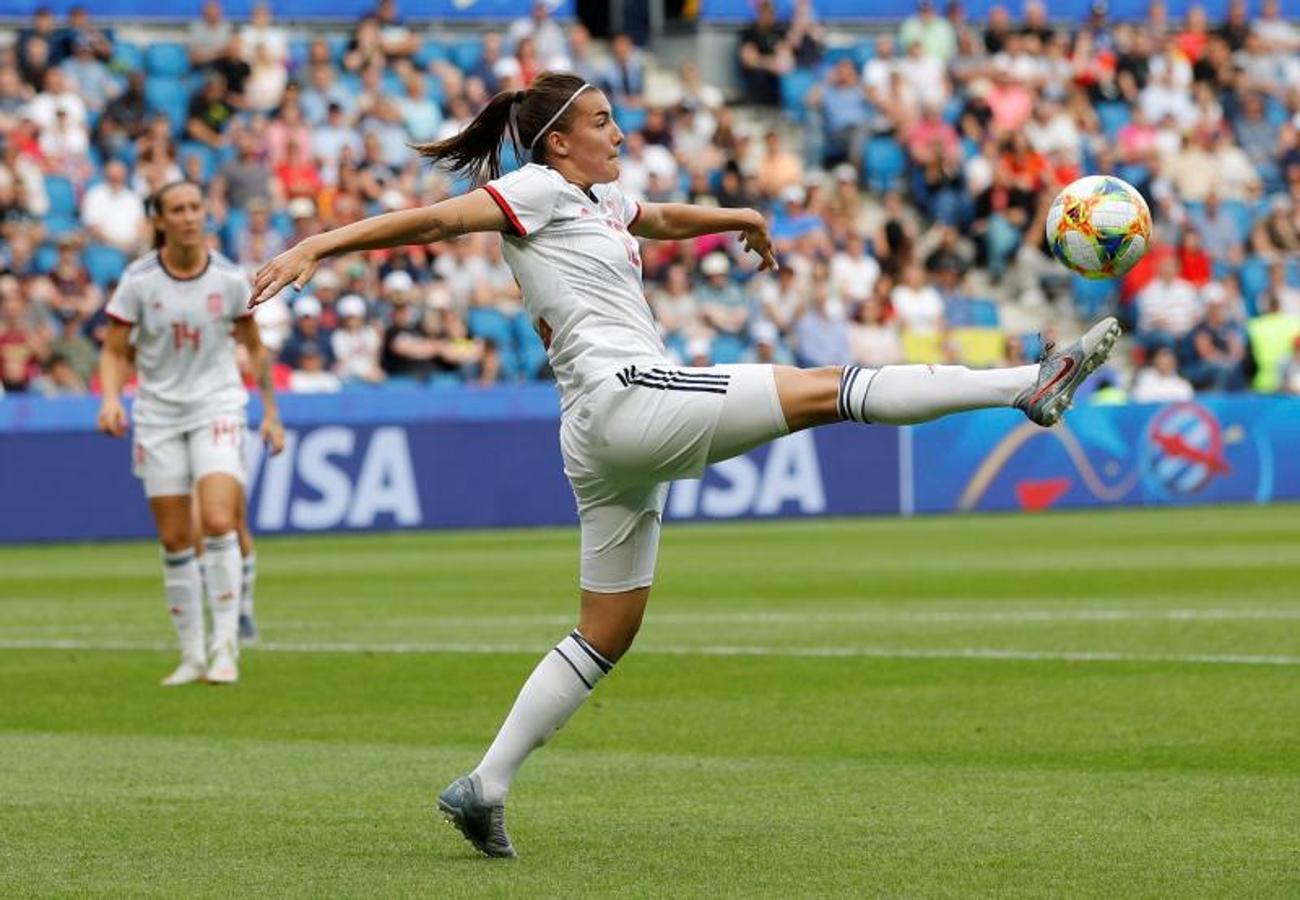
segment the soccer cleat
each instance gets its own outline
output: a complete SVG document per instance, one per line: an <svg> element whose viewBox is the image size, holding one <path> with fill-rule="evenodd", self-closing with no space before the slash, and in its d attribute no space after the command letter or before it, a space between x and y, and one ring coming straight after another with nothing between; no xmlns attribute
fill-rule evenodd
<svg viewBox="0 0 1300 900"><path fill-rule="evenodd" d="M238 680L238 671L236 655L227 646L213 650L212 661L205 675L205 681L211 684L235 684Z"/></svg>
<svg viewBox="0 0 1300 900"><path fill-rule="evenodd" d="M1014 405L1036 424L1046 428L1055 425L1072 403L1075 392L1085 379L1107 359L1121 333L1117 319L1106 317L1091 327L1083 336L1063 350L1054 353L1050 343L1045 347L1036 384L1022 392L1016 399Z"/></svg>
<svg viewBox="0 0 1300 900"><path fill-rule="evenodd" d="M182 660L179 666L168 676L161 681L162 686L179 686L199 682L205 679L205 665L202 661Z"/></svg>
<svg viewBox="0 0 1300 900"><path fill-rule="evenodd" d="M259 634L254 620L251 614L241 613L238 620L238 637L241 645L251 645L256 644L259 638Z"/></svg>
<svg viewBox="0 0 1300 900"><path fill-rule="evenodd" d="M481 799L479 782L472 774L457 779L441 792L437 801L437 806L449 823L456 827L475 848L488 857L499 858L512 858L517 855L505 830L504 823L504 805L491 805Z"/></svg>

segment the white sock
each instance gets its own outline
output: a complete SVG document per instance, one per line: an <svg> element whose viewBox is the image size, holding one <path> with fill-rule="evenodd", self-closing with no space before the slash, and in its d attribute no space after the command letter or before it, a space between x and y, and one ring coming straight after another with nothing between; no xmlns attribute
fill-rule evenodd
<svg viewBox="0 0 1300 900"><path fill-rule="evenodd" d="M498 734L473 774L479 777L485 801L495 804L503 802L515 775L527 756L551 737L589 696L593 688L614 665L592 647L575 629L541 660L525 683Z"/></svg>
<svg viewBox="0 0 1300 900"><path fill-rule="evenodd" d="M845 365L840 384L839 411L842 418L861 423L877 423L903 425L919 423L957 412L983 408L1011 406L1024 389L1036 383L1039 367L1035 365L987 370L972 370L962 366L924 365L900 365L872 369Z"/></svg>
<svg viewBox="0 0 1300 900"><path fill-rule="evenodd" d="M237 648L241 560L237 533L232 531L225 534L204 539L206 567L205 584L212 617L212 647Z"/></svg>
<svg viewBox="0 0 1300 900"><path fill-rule="evenodd" d="M255 552L243 557L242 572L240 611L242 615L252 617L254 610L254 593L257 575L256 564L257 557Z"/></svg>
<svg viewBox="0 0 1300 900"><path fill-rule="evenodd" d="M183 660L202 666L205 660L204 625L202 602L202 584L194 551L189 549L176 553L163 553L165 593L169 612L177 632Z"/></svg>

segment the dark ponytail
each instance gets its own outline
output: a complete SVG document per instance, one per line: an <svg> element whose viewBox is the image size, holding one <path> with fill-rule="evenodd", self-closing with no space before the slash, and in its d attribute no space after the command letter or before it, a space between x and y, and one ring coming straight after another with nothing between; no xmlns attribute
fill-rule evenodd
<svg viewBox="0 0 1300 900"><path fill-rule="evenodd" d="M548 71L539 74L527 90L498 93L468 126L456 135L440 141L413 146L416 151L442 165L455 174L470 177L476 184L501 177L501 146L506 139L510 140L518 158L534 143L540 130L587 83L577 75ZM574 106L570 105L547 131L566 130L572 121ZM536 143L531 159L536 162L545 163L546 147L544 140Z"/></svg>

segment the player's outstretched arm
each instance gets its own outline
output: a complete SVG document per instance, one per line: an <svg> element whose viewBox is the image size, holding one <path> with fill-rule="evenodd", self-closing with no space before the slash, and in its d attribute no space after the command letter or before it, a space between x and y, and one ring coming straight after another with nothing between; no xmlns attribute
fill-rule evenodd
<svg viewBox="0 0 1300 900"><path fill-rule="evenodd" d="M99 362L102 399L97 419L97 425L100 430L114 437L121 437L125 434L127 423L126 413L121 401L121 391L127 379L130 368L130 324L110 320Z"/></svg>
<svg viewBox="0 0 1300 900"><path fill-rule="evenodd" d="M741 231L746 250L757 252L762 259L759 270L779 268L772 251L766 220L762 214L752 209L733 209L680 204L641 203L641 213L630 229L637 236L658 240L676 240L729 231Z"/></svg>
<svg viewBox="0 0 1300 900"><path fill-rule="evenodd" d="M370 218L308 238L264 265L256 275L249 308L256 307L290 284L300 290L309 282L319 263L329 257L357 251L438 242L464 234L483 231L503 231L508 227L505 216L486 191L475 190L427 207L390 213Z"/></svg>

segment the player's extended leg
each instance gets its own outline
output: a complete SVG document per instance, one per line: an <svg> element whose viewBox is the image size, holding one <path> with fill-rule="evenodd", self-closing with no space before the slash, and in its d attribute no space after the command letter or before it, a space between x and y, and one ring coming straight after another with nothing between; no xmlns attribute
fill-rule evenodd
<svg viewBox="0 0 1300 900"><path fill-rule="evenodd" d="M239 500L242 495L242 486L235 476L215 471L200 478L198 484L199 515L204 537L205 559L205 583L213 623L210 662L206 680L213 683L232 683L237 680L239 595L242 565L236 528Z"/></svg>
<svg viewBox="0 0 1300 900"><path fill-rule="evenodd" d="M1056 423L1068 408L1078 387L1109 355L1121 331L1115 319L1107 317L1094 325L1080 338L1060 351L1048 355L1040 365L973 371L962 366L916 365L888 366L876 370L850 366L808 370L774 367L777 391L790 430L845 420L869 423L904 425L928 421L948 414L982 408L1013 407L1022 410L1034 423L1047 427Z"/></svg>
<svg viewBox="0 0 1300 900"><path fill-rule="evenodd" d="M238 626L238 636L241 644L253 644L259 639L254 617L254 597L257 575L257 564L253 536L248 523L246 494L241 490L237 515L237 529L242 560L242 572Z"/></svg>
<svg viewBox="0 0 1300 900"><path fill-rule="evenodd" d="M163 576L168 609L178 636L181 652L181 662L177 669L162 682L165 686L175 686L203 680L206 669L205 633L202 603L202 584L194 551L190 496L186 494L153 496L148 499L163 552Z"/></svg>

